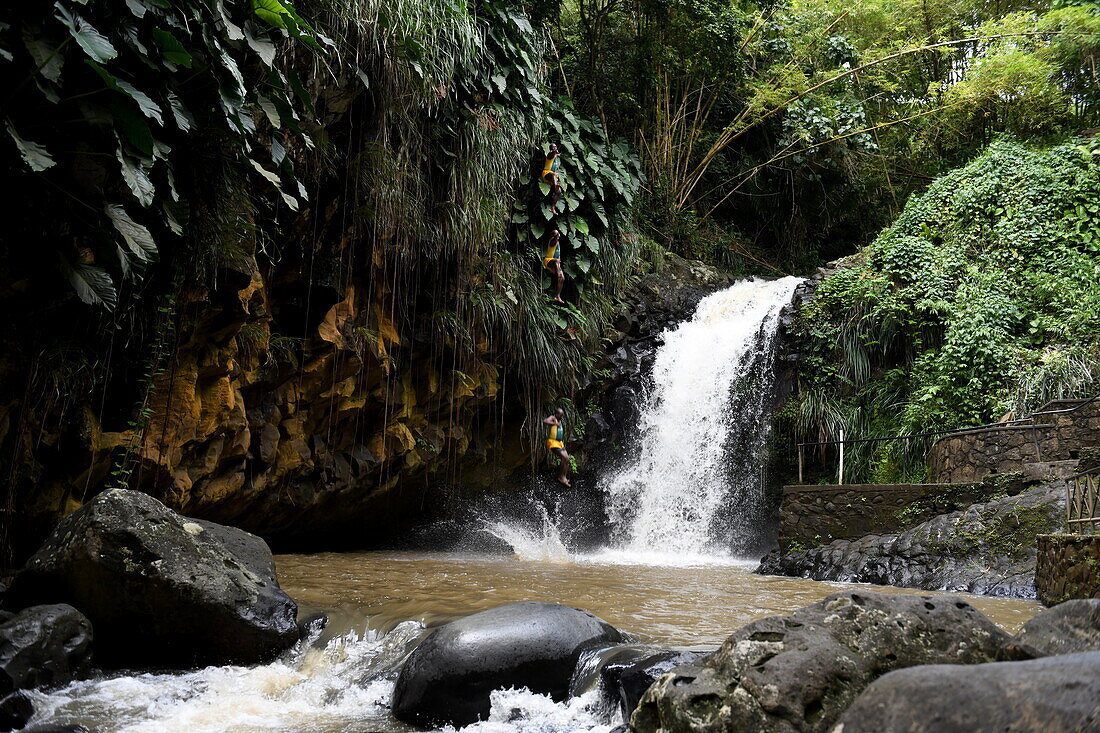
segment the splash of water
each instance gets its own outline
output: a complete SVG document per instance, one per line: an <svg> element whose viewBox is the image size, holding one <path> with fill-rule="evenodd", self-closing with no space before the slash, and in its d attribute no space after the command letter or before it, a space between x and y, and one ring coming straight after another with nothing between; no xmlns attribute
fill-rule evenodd
<svg viewBox="0 0 1100 733"><path fill-rule="evenodd" d="M561 537L559 530L544 506L540 505L541 523L539 528L533 530L521 524L511 522L499 521L488 523L484 526L483 531L507 543L519 559L533 561L568 562L572 558Z"/></svg>
<svg viewBox="0 0 1100 733"><path fill-rule="evenodd" d="M117 674L76 682L51 692L29 691L36 711L30 724L82 724L102 733L164 733L172 730L193 733L267 733L289 731L304 733L341 733L364 730L405 733L411 729L393 719L389 713L395 678L402 662L425 631L418 622L404 622L385 635L369 631L361 637L353 632L334 639L321 649L305 644L272 663L254 667L222 666L181 673ZM559 704L545 696L521 689L491 692L491 712L487 720L459 730L474 733L606 733L622 719L597 688Z"/></svg>
<svg viewBox="0 0 1100 733"><path fill-rule="evenodd" d="M763 520L763 450L770 426L770 409L774 380L774 344L781 311L790 302L801 279L790 277L769 281L747 279L702 300L693 318L666 333L654 361L651 390L640 398L639 442L633 461L603 482L609 520L620 550L641 554L734 555L749 554L759 542Z"/></svg>

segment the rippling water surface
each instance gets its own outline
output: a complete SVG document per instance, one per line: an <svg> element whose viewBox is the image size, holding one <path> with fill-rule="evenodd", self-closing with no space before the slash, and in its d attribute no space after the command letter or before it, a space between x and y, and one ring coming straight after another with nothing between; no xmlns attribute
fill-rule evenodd
<svg viewBox="0 0 1100 733"><path fill-rule="evenodd" d="M539 600L558 602L589 610L643 641L676 646L712 647L752 618L792 611L849 585L753 575L748 564L678 555L608 553L568 558L554 552L550 560L523 560L512 556L440 553L378 552L351 554L286 555L276 558L282 587L300 603L302 615L323 610L332 619L325 633L269 664L255 667L212 667L185 673L112 673L46 693L33 692L37 713L32 722L83 723L101 733L222 732L301 731L305 733L403 733L411 729L389 718L388 707L397 667L430 626L510 601ZM495 692L491 719L465 729L464 733L606 733L621 721L595 690L563 704L523 691ZM1039 610L1035 602L968 597L972 603L1008 630L1014 630ZM891 588L877 588L890 593L915 592Z"/></svg>
<svg viewBox="0 0 1100 733"><path fill-rule="evenodd" d="M533 600L557 602L588 610L643 640L675 645L718 645L730 633L754 618L789 612L851 585L752 574L756 563L718 562L688 557L606 553L555 562L521 560L506 556L387 552L354 554L289 555L277 557L280 583L301 605L317 609L340 609L344 618L360 617L376 630L386 630L401 621L413 619L433 625L507 602ZM1038 611L1036 602L967 596L972 603L1005 629L1014 630ZM885 592L914 593L912 589L875 587Z"/></svg>

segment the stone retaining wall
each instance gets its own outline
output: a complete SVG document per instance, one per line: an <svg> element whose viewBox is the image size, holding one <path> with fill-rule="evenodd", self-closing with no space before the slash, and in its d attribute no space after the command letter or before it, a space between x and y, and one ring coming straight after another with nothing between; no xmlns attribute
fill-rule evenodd
<svg viewBox="0 0 1100 733"><path fill-rule="evenodd" d="M940 438L933 446L928 456L930 481L943 483L979 481L988 474L1021 471L1026 463L1076 459L1082 449L1100 444L1100 400L1086 405L1075 412L1038 416L1039 424L1006 425L952 434ZM1041 411L1067 409L1083 404L1085 400L1064 400L1046 404Z"/></svg>
<svg viewBox="0 0 1100 733"><path fill-rule="evenodd" d="M1038 599L1049 606L1074 598L1100 598L1100 535L1080 535L1055 534L1038 536L1035 585Z"/></svg>
<svg viewBox="0 0 1100 733"><path fill-rule="evenodd" d="M837 539L849 539L871 534L894 533L942 514L986 499L988 490L974 484L850 484L846 485L796 485L784 487L780 511L779 541L783 551L811 547Z"/></svg>

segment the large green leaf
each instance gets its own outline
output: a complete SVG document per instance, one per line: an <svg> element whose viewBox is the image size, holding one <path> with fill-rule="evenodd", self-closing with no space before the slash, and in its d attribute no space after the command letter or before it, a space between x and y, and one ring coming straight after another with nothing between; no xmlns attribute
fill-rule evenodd
<svg viewBox="0 0 1100 733"><path fill-rule="evenodd" d="M68 10L63 3L56 1L54 17L65 25L72 36L89 57L98 62L103 63L117 57L118 52L106 37L88 23L80 16Z"/></svg>
<svg viewBox="0 0 1100 733"><path fill-rule="evenodd" d="M60 257L60 268L73 287L78 297L86 304L102 306L108 310L113 310L117 303L117 292L109 274L104 270L94 265L82 263L73 264Z"/></svg>
<svg viewBox="0 0 1100 733"><path fill-rule="evenodd" d="M64 57L59 46L48 43L35 33L33 33L30 24L24 28L23 36L24 44L34 60L38 73L50 81L55 83L59 81L64 61Z"/></svg>
<svg viewBox="0 0 1100 733"><path fill-rule="evenodd" d="M141 162L124 153L120 147L116 152L116 156L120 163L120 169L124 180L135 197L144 208L152 205L155 195L155 187L145 167Z"/></svg>
<svg viewBox="0 0 1100 733"><path fill-rule="evenodd" d="M110 89L125 94L135 101L143 114L148 117L155 120L158 124L163 124L162 112L159 106L147 95L128 82L116 77L95 61L87 60L86 62L93 68Z"/></svg>
<svg viewBox="0 0 1100 733"><path fill-rule="evenodd" d="M22 139L15 130L10 121L6 121L5 125L7 132L15 143L23 159L34 172L41 172L55 165L55 161L44 147L36 143Z"/></svg>
<svg viewBox="0 0 1100 733"><path fill-rule="evenodd" d="M259 18L270 25L282 29L286 29L288 20L293 21L290 11L285 5L277 0L252 0L253 13Z"/></svg>
<svg viewBox="0 0 1100 733"><path fill-rule="evenodd" d="M151 262L157 258L158 252L154 239L148 229L135 221L127 214L122 206L115 204L110 204L105 207L106 213L121 236L128 249L142 262Z"/></svg>
<svg viewBox="0 0 1100 733"><path fill-rule="evenodd" d="M152 30L152 34L159 48L164 59L171 64L191 68L193 64L193 56L171 32L157 28Z"/></svg>
<svg viewBox="0 0 1100 733"><path fill-rule="evenodd" d="M248 45L257 55L266 66L271 67L274 63L276 52L275 44L268 38L264 35L257 33L252 22L247 22L244 26L244 31Z"/></svg>

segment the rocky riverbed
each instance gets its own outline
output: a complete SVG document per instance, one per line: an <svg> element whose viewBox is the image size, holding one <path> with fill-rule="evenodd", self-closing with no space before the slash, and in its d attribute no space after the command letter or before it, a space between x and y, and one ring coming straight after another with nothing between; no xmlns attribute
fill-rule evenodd
<svg viewBox="0 0 1100 733"><path fill-rule="evenodd" d="M1096 690L1073 681L1100 674L1100 601L1073 601L1033 617L1016 636L994 623L963 596L898 593L855 587L820 598L828 589L813 583L819 601L747 623L714 650L660 644L570 604L482 599L482 611L420 621L393 619L362 634L349 630L341 603L319 604L338 616L333 628L323 632L325 618L294 626L297 607L274 577L272 556L262 541L238 530L190 520L137 492L107 491L65 520L6 593L0 633L0 727L47 724L42 730L129 730L257 731L275 728L322 732L356 729L409 731L408 723L431 729L556 733L607 733L619 725L635 731L717 729L826 731L839 724L858 731L879 720L889 729L926 730L922 711L892 701L942 693L943 681L967 664L966 695L945 696L936 718L955 725L976 710L1003 708L1020 720L1040 721L1020 730L1043 730L1043 719L1082 724L1098 719ZM599 603L598 586L586 580L575 606ZM614 573L619 595L635 591L626 566ZM722 570L684 568L669 572L715 580ZM472 585L468 571L441 575L450 587ZM533 564L525 573L527 593L538 593ZM695 614L710 613L703 596L694 601ZM753 604L751 594L718 601ZM364 591L374 596L384 584L370 583ZM324 567L324 557L302 566ZM345 572L342 584L357 582Z"/></svg>

